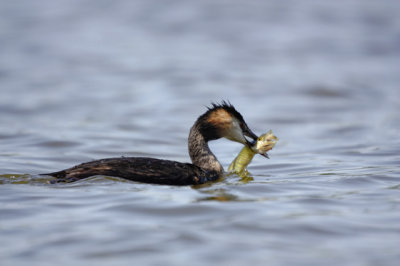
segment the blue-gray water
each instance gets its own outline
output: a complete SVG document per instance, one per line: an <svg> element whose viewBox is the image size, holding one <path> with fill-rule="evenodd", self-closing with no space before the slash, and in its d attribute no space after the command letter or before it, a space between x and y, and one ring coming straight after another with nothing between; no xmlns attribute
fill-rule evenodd
<svg viewBox="0 0 400 266"><path fill-rule="evenodd" d="M0 265L9 265L271 265L398 265L400 256L400 2L395 0L309 1L194 1L113 1L0 1ZM271 129L281 139L268 160L258 156L248 168L255 180L245 183L233 175L222 182L199 188L150 185L103 177L97 177L70 184L49 185L37 174L62 169L84 161L115 156L148 156L188 162L186 138L193 121L207 109L203 106L222 99L230 100L243 115L251 128L259 134ZM241 145L225 140L211 142L211 147L226 168L240 149Z"/></svg>

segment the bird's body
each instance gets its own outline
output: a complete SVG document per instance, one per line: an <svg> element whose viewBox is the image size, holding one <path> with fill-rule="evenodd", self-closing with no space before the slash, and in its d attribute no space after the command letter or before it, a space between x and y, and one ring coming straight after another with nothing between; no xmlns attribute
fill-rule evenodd
<svg viewBox="0 0 400 266"><path fill-rule="evenodd" d="M258 137L250 130L240 114L232 105L224 102L220 105L213 104L213 107L197 119L190 131L188 142L189 154L193 163L183 163L174 161L142 157L132 157L110 158L83 163L64 170L47 174L56 178L53 182L73 182L90 176L101 175L113 176L139 182L148 183L174 185L195 185L218 180L222 175L224 171L222 166L209 148L208 141L217 139L224 137L243 144L250 145L249 141L245 139L244 135L249 136L254 140Z"/></svg>
<svg viewBox="0 0 400 266"><path fill-rule="evenodd" d="M143 157L123 157L119 158L109 158L83 163L68 169L49 174L57 178L55 182L73 182L88 177L98 175L114 176L138 182L159 184L172 185L189 185L202 184L210 181L214 181L219 178L221 173L214 171L210 171L204 170L193 164L174 161Z"/></svg>

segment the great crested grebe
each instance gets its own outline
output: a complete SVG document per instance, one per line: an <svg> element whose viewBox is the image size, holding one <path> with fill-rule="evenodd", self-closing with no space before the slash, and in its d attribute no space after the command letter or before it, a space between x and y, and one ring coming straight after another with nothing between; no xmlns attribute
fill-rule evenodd
<svg viewBox="0 0 400 266"><path fill-rule="evenodd" d="M57 178L52 182L73 182L88 177L98 175L103 175L112 176L145 183L176 185L195 185L217 180L221 177L224 171L222 166L210 149L208 145L208 141L214 140L224 137L230 140L238 142L248 146L252 144L244 136L250 137L253 141L257 140L257 136L250 130L240 113L229 103L224 101L220 104L214 104L202 115L195 122L190 131L188 141L189 154L193 164L160 159L140 157L126 157L102 159L84 163L75 166L61 171L46 174Z"/></svg>

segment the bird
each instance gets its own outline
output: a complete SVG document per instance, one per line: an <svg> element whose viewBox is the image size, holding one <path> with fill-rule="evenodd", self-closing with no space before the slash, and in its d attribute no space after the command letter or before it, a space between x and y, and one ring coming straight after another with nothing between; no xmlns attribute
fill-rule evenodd
<svg viewBox="0 0 400 266"><path fill-rule="evenodd" d="M208 142L214 140L225 138L245 145L250 147L257 140L257 136L249 128L243 117L230 102L223 101L220 103L213 103L207 108L206 112L199 116L189 131L188 146L189 153L192 163L186 163L162 159L143 157L128 157L108 158L96 160L79 164L70 168L51 173L41 174L54 177L50 183L73 182L92 176L101 175L117 177L137 182L154 184L183 186L186 185L198 185L219 180L224 175L224 170L221 164L209 148Z"/></svg>

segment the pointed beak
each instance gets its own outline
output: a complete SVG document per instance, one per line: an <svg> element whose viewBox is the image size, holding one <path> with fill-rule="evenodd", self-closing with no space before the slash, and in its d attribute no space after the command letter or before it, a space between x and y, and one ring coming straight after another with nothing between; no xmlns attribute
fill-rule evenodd
<svg viewBox="0 0 400 266"><path fill-rule="evenodd" d="M259 154L262 156L268 159L270 159L267 153L263 153L265 154Z"/></svg>
<svg viewBox="0 0 400 266"><path fill-rule="evenodd" d="M243 129L243 134L248 137L252 139L254 141L250 142L250 141L246 139L246 143L250 148L257 140L258 136L251 131L248 127L247 124L244 130Z"/></svg>

